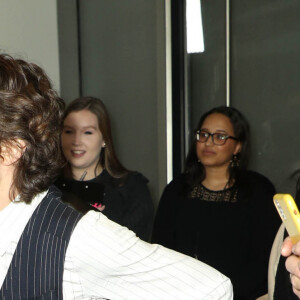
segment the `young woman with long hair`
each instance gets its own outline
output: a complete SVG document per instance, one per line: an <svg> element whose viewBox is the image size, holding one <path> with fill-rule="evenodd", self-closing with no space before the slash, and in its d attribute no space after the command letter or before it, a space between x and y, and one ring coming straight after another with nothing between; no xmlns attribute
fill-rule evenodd
<svg viewBox="0 0 300 300"><path fill-rule="evenodd" d="M114 149L109 116L106 107L100 99L93 97L82 97L72 101L65 110L61 140L62 142L62 149L67 162L62 174L55 183L63 193L63 200L69 203L78 210L83 213L93 209L102 211L107 217L123 226L127 227L133 231L142 239L148 240L152 228L154 213L154 209L151 197L147 185L148 180L140 173L127 170L120 162L116 154Z"/></svg>
<svg viewBox="0 0 300 300"><path fill-rule="evenodd" d="M152 241L196 258L213 266L227 275L233 282L235 300L253 300L267 292L267 274L269 253L280 221L273 206L272 198L275 190L271 182L261 174L246 169L249 152L249 125L243 115L235 108L222 106L213 109L204 114L200 120L194 135L192 144L186 160L186 167L185 172L168 184L164 191L160 201L154 225Z"/></svg>

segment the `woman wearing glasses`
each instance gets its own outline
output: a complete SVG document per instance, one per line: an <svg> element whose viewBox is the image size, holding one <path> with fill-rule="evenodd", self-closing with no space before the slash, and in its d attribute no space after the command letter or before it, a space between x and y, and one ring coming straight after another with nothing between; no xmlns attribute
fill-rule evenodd
<svg viewBox="0 0 300 300"><path fill-rule="evenodd" d="M267 292L267 279L268 259L274 237L279 225L280 221L273 207L272 198L275 190L271 182L262 175L246 169L249 151L249 126L243 115L236 109L229 107L217 107L204 114L200 120L186 162L185 172L168 184L163 193L156 216L153 232L152 241L196 258L211 265L225 274L232 280L234 291L234 299L255 299Z"/></svg>
<svg viewBox="0 0 300 300"><path fill-rule="evenodd" d="M62 136L61 136L63 152L68 162L61 175L54 184L63 192L63 201L68 202L80 212L85 213L90 210L99 210L110 219L128 228L136 233L139 238L148 241L153 224L154 212L153 203L147 185L148 180L141 173L129 171L121 164L116 155L113 145L109 116L105 106L100 99L92 97L82 97L72 101L66 109L64 117Z"/></svg>

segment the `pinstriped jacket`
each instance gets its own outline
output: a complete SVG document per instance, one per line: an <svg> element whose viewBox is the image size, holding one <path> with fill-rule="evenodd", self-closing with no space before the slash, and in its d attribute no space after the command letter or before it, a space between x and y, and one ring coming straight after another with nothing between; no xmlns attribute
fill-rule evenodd
<svg viewBox="0 0 300 300"><path fill-rule="evenodd" d="M62 293L63 271L66 250L73 230L80 219L83 215L60 201L61 193L56 187L51 186L47 194L38 206L29 220L23 232L19 241L10 266L0 292L0 296L2 300L18 299L25 300L34 299L63 299Z"/></svg>

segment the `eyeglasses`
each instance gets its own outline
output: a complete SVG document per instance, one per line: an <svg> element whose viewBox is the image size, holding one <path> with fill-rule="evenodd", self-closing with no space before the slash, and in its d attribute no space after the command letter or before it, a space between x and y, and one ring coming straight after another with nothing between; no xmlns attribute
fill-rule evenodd
<svg viewBox="0 0 300 300"><path fill-rule="evenodd" d="M203 143L207 141L210 136L212 137L212 141L214 145L224 145L228 139L238 140L235 137L227 135L223 133L210 133L206 131L198 130L196 133L196 138L197 142Z"/></svg>

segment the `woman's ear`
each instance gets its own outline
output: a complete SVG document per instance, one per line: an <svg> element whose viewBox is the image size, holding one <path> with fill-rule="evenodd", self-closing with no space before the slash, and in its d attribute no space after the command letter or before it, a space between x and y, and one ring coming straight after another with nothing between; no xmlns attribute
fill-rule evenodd
<svg viewBox="0 0 300 300"><path fill-rule="evenodd" d="M234 153L232 154L237 155L240 151L241 153L242 147L242 143L241 142L237 142L236 146L235 147Z"/></svg>

